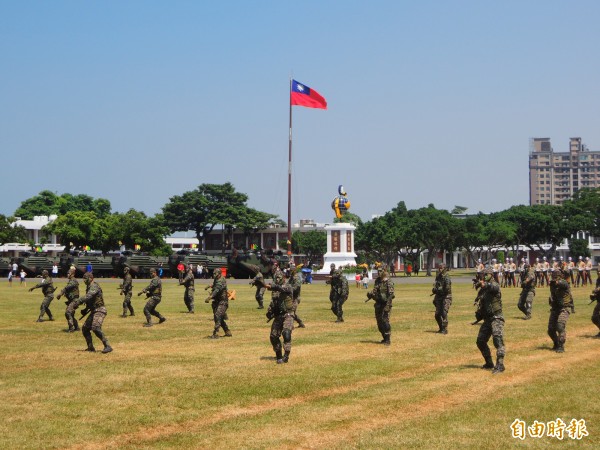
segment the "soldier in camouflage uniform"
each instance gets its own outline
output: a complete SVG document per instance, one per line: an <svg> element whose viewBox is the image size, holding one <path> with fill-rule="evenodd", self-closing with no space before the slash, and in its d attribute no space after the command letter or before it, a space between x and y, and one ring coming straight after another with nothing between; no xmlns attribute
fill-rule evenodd
<svg viewBox="0 0 600 450"><path fill-rule="evenodd" d="M600 329L600 300L599 302L600 296L600 265L597 268L597 279L595 288L590 296L590 300L591 300L590 304L596 301L596 305L593 312L591 319L594 324ZM600 338L600 332L595 336Z"/></svg>
<svg viewBox="0 0 600 450"><path fill-rule="evenodd" d="M270 335L270 340L276 355L277 364L288 363L291 350L292 335L294 319L293 306L293 287L287 280L283 272L279 271L274 274L273 283L266 286L272 293L272 299L266 315L269 320L273 319ZM282 349L281 336L283 336L283 356Z"/></svg>
<svg viewBox="0 0 600 450"><path fill-rule="evenodd" d="M133 307L131 302L132 294L132 277L130 274L130 268L125 265L124 270L123 282L119 287L120 291L120 295L124 295L123 308L123 312L121 316L123 318L127 317L127 312L128 310L131 316L135 316Z"/></svg>
<svg viewBox="0 0 600 450"><path fill-rule="evenodd" d="M448 314L452 301L452 293L451 280L447 270L446 264L441 264L438 269L432 292L435 296L433 302L436 309L435 314L435 319L439 327L438 333L447 334L448 322Z"/></svg>
<svg viewBox="0 0 600 450"><path fill-rule="evenodd" d="M212 300L212 305L214 316L214 328L213 333L210 337L213 339L219 339L218 331L222 327L226 337L231 337L232 334L225 321L227 317L228 301L227 284L220 269L217 268L213 270L213 281L211 295L206 298L205 302L208 303Z"/></svg>
<svg viewBox="0 0 600 450"><path fill-rule="evenodd" d="M55 290L52 279L49 275L48 270L42 270L42 281L35 286L29 289L30 292L41 287L44 299L40 307L40 314L38 318L37 322L43 322L44 314L47 314L49 318L49 321L55 321L49 308L49 307L54 297L53 294Z"/></svg>
<svg viewBox="0 0 600 450"><path fill-rule="evenodd" d="M391 343L391 334L390 315L392 307L392 302L395 297L393 281L389 279L388 274L382 268L378 268L378 275L374 282L374 287L367 295L368 299L372 299L376 301L374 307L378 329L383 338L382 343L388 347Z"/></svg>
<svg viewBox="0 0 600 450"><path fill-rule="evenodd" d="M331 267L331 279L325 282L331 286L330 291L330 295L329 297L332 304L331 310L337 318L336 322L339 323L344 322L343 315L343 305L347 299L349 294L349 291L347 279L342 275L342 271L338 269L335 269L335 266L332 262Z"/></svg>
<svg viewBox="0 0 600 450"><path fill-rule="evenodd" d="M533 268L527 263L525 263L523 272L521 274L521 284L522 290L520 294L518 305L518 309L525 314L524 320L528 320L531 319L532 307L533 300L535 296L536 284L536 274Z"/></svg>
<svg viewBox="0 0 600 450"><path fill-rule="evenodd" d="M494 279L492 269L488 268L484 274L484 280L478 283L480 290L480 308L478 313L483 320L476 342L479 349L484 357L485 363L482 367L484 369L493 369L493 374L498 374L505 370L504 363L505 349L503 340L504 322L500 286ZM490 349L488 343L490 337L493 337L493 342L496 349L497 357L497 361L495 367L493 362Z"/></svg>
<svg viewBox="0 0 600 450"><path fill-rule="evenodd" d="M551 308L548 326L548 334L553 342L553 350L559 353L563 353L566 340L566 324L573 306L573 302L569 284L566 280L567 274L559 270L552 272L552 279L550 283L550 294L549 303Z"/></svg>
<svg viewBox="0 0 600 450"><path fill-rule="evenodd" d="M255 298L258 304L258 309L263 309L264 307L263 301L264 297L265 288L264 277L259 267L254 265L254 270L256 274L250 283L251 285L256 287Z"/></svg>
<svg viewBox="0 0 600 450"><path fill-rule="evenodd" d="M57 296L58 301L64 294L67 299L65 303L67 306L65 314L68 325L68 332L74 332L79 330L79 326L75 314L76 308L80 305L77 301L79 298L79 283L75 277L75 270L70 268L67 275L68 279L67 284Z"/></svg>
<svg viewBox="0 0 600 450"><path fill-rule="evenodd" d="M148 327L152 326L151 316L156 316L159 320L159 325L167 320L156 309L157 305L161 302L162 296L162 285L161 280L158 276L155 268L151 268L149 271L151 278L150 284L136 295L146 294L148 300L143 311L147 321L143 326Z"/></svg>
<svg viewBox="0 0 600 450"><path fill-rule="evenodd" d="M194 274L191 264L186 267L185 275L179 284L185 286L184 301L189 313L194 314L194 299L195 289L194 284L195 280L194 278Z"/></svg>
<svg viewBox="0 0 600 450"><path fill-rule="evenodd" d="M298 306L301 301L300 297L302 284L302 278L298 270L302 267L302 265L294 266L292 265L290 269L291 276L290 277L289 282L292 287L293 291L293 309L294 319L298 324L299 328L306 328L301 318L298 316L297 311Z"/></svg>
<svg viewBox="0 0 600 450"><path fill-rule="evenodd" d="M96 352L92 341L91 331L100 339L104 346L102 353L107 353L112 352L113 348L109 345L108 340L102 330L102 325L107 313L103 298L102 288L94 281L94 277L92 272L86 272L83 277L86 288L86 295L75 301L79 304L86 304L85 308L82 314L85 315L89 310L89 314L82 328L82 332L85 338L87 345L86 351Z"/></svg>

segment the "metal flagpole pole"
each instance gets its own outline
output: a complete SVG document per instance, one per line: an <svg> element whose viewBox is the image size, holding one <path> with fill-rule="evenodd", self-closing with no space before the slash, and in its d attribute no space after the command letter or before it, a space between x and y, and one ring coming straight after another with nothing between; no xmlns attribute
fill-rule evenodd
<svg viewBox="0 0 600 450"><path fill-rule="evenodd" d="M288 214L287 219L288 223L287 244L287 253L290 258L292 253L291 244L291 229L292 225L291 218L291 199L292 177L292 97L292 79L290 76L289 107L289 148L288 171Z"/></svg>

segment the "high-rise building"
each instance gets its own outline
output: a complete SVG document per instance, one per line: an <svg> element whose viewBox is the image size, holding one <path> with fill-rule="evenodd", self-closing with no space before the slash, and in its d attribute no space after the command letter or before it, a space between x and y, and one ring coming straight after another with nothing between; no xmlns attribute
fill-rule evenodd
<svg viewBox="0 0 600 450"><path fill-rule="evenodd" d="M552 147L549 138L531 138L530 143L529 166L530 205L543 204L561 204L579 190L585 188L600 188L600 151L589 151L579 137L570 138L568 152L555 152Z"/></svg>

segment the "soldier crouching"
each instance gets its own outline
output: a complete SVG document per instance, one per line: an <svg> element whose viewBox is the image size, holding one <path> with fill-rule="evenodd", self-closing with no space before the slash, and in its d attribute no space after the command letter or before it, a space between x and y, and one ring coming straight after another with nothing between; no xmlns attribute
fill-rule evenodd
<svg viewBox="0 0 600 450"><path fill-rule="evenodd" d="M147 322L142 326L149 327L153 326L151 319L151 316L156 316L159 320L158 324L164 323L167 319L156 310L157 305L162 301L162 284L160 279L158 276L155 268L151 268L149 271L151 278L150 284L140 292L137 295L147 294L148 300L143 311Z"/></svg>

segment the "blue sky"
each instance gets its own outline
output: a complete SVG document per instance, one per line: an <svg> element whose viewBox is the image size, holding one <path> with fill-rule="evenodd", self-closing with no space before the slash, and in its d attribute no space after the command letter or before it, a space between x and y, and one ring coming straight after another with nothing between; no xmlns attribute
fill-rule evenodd
<svg viewBox="0 0 600 450"><path fill-rule="evenodd" d="M467 206L472 213L497 211L528 202L528 165L529 137L550 137L555 151L567 151L569 137L581 137L591 150L600 150L600 51L600 1L303 1L205 1L51 1L17 2L2 0L0 4L0 147L2 151L0 213L11 215L22 201L44 190L109 198L114 211L141 210L152 216L170 199L203 183L233 182L237 190L249 194L249 206L287 218L289 75L319 92L330 104L327 111L297 107L293 108L293 222L305 217L328 223L334 215L329 206L339 184L345 185L354 212L365 220L389 210L403 199L409 208Z"/></svg>

